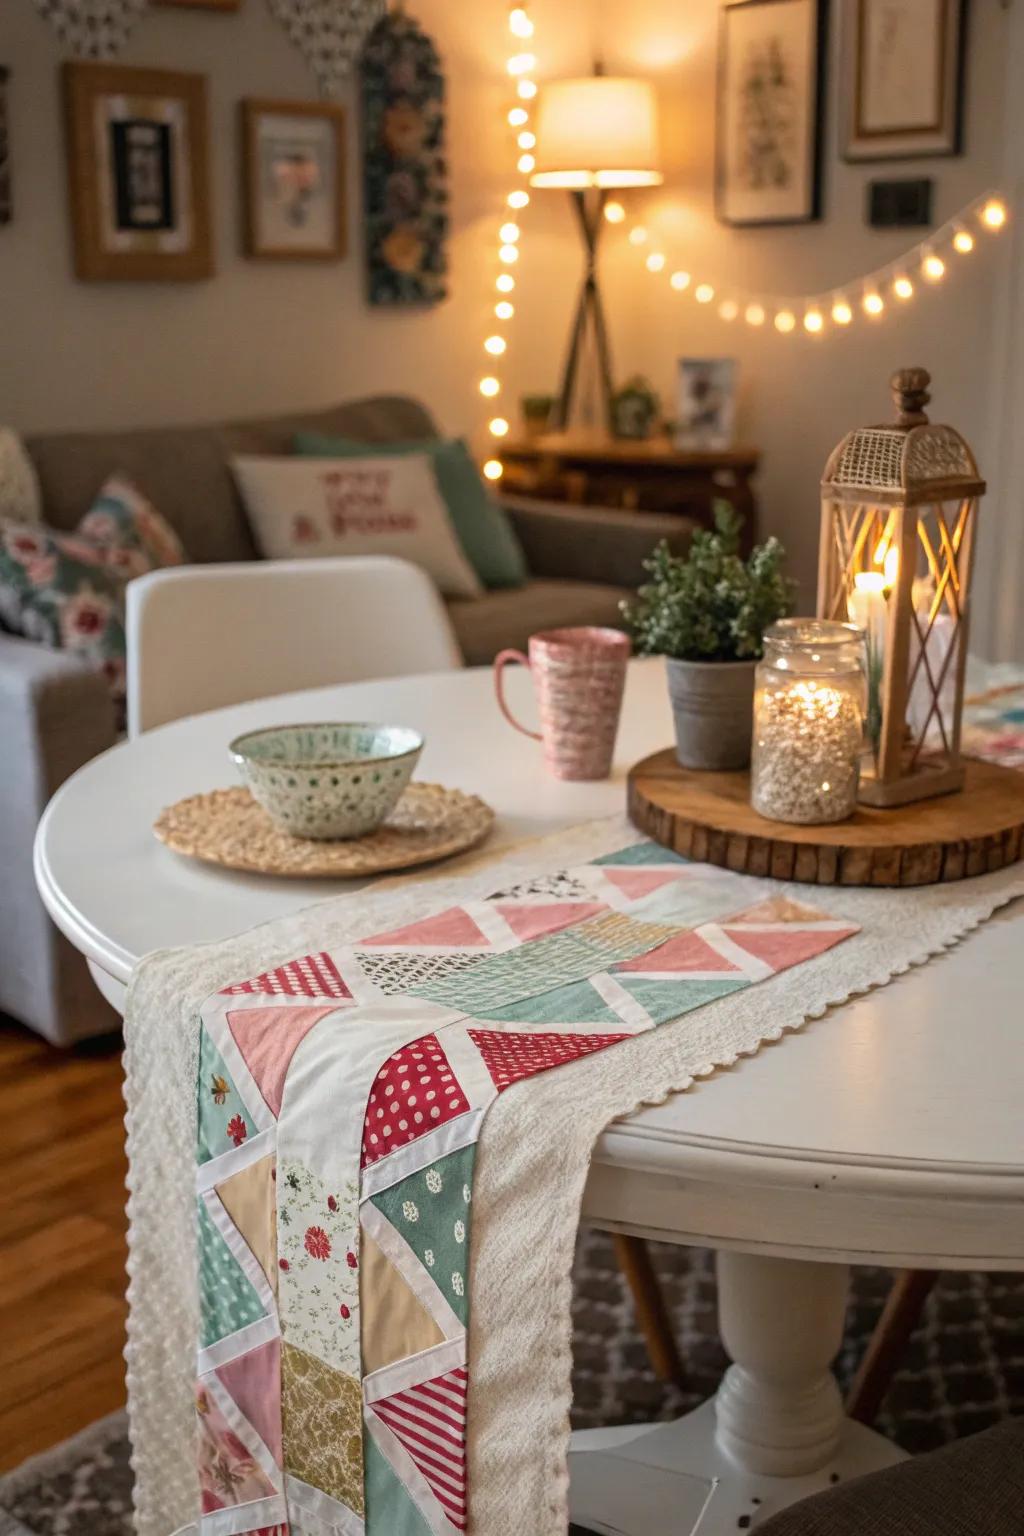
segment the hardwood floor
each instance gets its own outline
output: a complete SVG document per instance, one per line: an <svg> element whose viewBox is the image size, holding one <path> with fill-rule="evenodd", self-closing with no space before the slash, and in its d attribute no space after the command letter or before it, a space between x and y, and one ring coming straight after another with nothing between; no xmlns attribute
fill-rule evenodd
<svg viewBox="0 0 1024 1536"><path fill-rule="evenodd" d="M61 1051L0 1017L0 1335L0 1472L59 1442L124 1402L125 1167L119 1036Z"/></svg>

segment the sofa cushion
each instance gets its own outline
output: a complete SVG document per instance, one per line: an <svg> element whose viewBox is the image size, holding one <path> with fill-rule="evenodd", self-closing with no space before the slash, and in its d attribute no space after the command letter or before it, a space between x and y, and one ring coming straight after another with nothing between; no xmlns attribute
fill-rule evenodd
<svg viewBox="0 0 1024 1536"><path fill-rule="evenodd" d="M453 600L448 603L448 612L467 665L488 665L500 649L507 647L524 649L531 634L543 629L581 625L604 625L623 628L623 621L619 609L619 601L632 595L628 589L567 580L532 580L521 588L490 591L478 598Z"/></svg>
<svg viewBox="0 0 1024 1536"><path fill-rule="evenodd" d="M0 428L0 522L11 521L22 524L39 522L41 515L41 497L35 469L19 436L9 428Z"/></svg>
<svg viewBox="0 0 1024 1536"><path fill-rule="evenodd" d="M254 559L257 553L229 467L230 456L244 453L287 454L297 433L306 430L357 437L369 442L437 435L430 415L415 401L401 397L373 397L318 411L298 412L219 425L35 435L25 441L39 478L46 523L57 529L72 530L90 507L101 486L112 474L123 472L160 510L197 563Z"/></svg>

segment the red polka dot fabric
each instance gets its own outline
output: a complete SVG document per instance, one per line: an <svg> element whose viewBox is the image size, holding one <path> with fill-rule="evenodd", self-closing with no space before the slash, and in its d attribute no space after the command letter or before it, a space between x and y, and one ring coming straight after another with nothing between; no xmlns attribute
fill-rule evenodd
<svg viewBox="0 0 1024 1536"><path fill-rule="evenodd" d="M468 1033L478 1049L499 1092L520 1080L602 1049L629 1037L626 1033L582 1035L551 1033L514 1033L470 1029Z"/></svg>
<svg viewBox="0 0 1024 1536"><path fill-rule="evenodd" d="M366 1167L398 1148L413 1141L468 1110L470 1106L435 1035L423 1037L402 1048L391 1056L378 1072L369 1096L364 1124L361 1166Z"/></svg>

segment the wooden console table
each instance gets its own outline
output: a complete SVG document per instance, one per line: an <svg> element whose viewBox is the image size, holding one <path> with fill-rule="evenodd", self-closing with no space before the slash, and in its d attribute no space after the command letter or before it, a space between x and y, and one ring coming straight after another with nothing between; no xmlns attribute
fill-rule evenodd
<svg viewBox="0 0 1024 1536"><path fill-rule="evenodd" d="M717 450L676 450L665 436L637 441L574 433L521 438L503 445L504 487L512 493L572 503L679 513L711 526L713 500L724 495L744 517L744 547L749 547L757 537L757 506L750 480L759 462L758 450L743 447Z"/></svg>

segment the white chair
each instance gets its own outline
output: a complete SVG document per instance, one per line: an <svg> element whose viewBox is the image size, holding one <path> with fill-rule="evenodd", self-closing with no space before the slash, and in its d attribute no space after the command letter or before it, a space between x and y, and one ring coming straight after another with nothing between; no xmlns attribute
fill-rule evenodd
<svg viewBox="0 0 1024 1536"><path fill-rule="evenodd" d="M129 737L178 718L260 697L331 684L461 667L461 657L443 603L429 578L413 564L386 556L188 566L157 571L131 582L127 590L127 712Z"/></svg>

